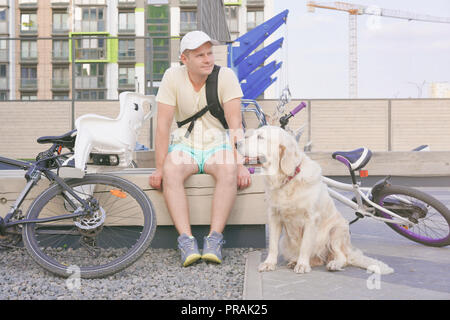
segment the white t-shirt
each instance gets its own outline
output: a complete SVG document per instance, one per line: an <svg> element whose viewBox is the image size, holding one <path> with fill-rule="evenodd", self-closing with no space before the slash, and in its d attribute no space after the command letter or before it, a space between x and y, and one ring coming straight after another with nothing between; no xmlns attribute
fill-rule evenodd
<svg viewBox="0 0 450 320"><path fill-rule="evenodd" d="M186 66L183 65L169 68L164 75L156 97L156 101L162 103L172 106L176 108L174 117L177 122L185 120L204 108L207 104L205 85L197 92L195 90L189 78ZM208 112L195 121L194 127L188 138L184 137L189 124L187 124L173 132L171 136L171 144L183 143L197 149L208 149L228 141L224 141L225 131L220 121ZM219 71L218 80L218 95L221 105L235 98L241 98L243 94L238 80L232 69L225 67L221 67Z"/></svg>

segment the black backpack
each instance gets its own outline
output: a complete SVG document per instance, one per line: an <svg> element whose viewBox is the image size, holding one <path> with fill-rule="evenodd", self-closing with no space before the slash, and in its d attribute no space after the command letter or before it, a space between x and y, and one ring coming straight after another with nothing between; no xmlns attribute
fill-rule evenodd
<svg viewBox="0 0 450 320"><path fill-rule="evenodd" d="M206 81L206 93L207 105L202 109L192 116L182 121L176 122L179 128L188 123L190 124L185 135L186 139L188 137L193 129L196 120L201 117L209 111L213 116L219 120L224 128L227 129L229 128L225 118L224 111L220 103L218 96L218 77L220 66L215 65L212 72L208 77Z"/></svg>

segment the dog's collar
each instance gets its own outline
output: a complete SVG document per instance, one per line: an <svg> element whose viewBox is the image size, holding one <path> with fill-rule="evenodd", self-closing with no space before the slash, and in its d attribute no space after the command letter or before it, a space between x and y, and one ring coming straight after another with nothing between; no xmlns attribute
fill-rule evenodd
<svg viewBox="0 0 450 320"><path fill-rule="evenodd" d="M296 175L300 173L301 169L299 164L295 169L295 170L294 174L289 176L284 179L283 184L283 185L286 184L292 180Z"/></svg>

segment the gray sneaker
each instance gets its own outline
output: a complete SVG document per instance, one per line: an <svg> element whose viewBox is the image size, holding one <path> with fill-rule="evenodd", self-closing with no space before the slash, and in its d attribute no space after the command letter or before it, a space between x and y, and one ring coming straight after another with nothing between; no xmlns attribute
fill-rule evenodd
<svg viewBox="0 0 450 320"><path fill-rule="evenodd" d="M178 248L179 248L181 252L181 256L183 267L187 267L201 258L201 256L199 252L198 245L196 240L195 237L191 237L185 234L181 234L177 239L178 243Z"/></svg>
<svg viewBox="0 0 450 320"><path fill-rule="evenodd" d="M210 236L204 237L203 250L202 258L203 260L217 263L221 263L222 261L222 247L225 242L223 239L223 235L214 231L213 232Z"/></svg>

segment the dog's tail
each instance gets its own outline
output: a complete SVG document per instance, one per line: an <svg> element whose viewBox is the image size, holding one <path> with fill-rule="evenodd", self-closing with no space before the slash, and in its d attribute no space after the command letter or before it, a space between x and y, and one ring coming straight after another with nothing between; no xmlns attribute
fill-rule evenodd
<svg viewBox="0 0 450 320"><path fill-rule="evenodd" d="M393 269L386 264L380 261L366 256L359 250L353 247L348 256L348 264L365 269L372 272L379 274L384 274L382 275L393 273L395 269Z"/></svg>

